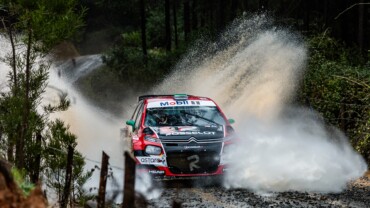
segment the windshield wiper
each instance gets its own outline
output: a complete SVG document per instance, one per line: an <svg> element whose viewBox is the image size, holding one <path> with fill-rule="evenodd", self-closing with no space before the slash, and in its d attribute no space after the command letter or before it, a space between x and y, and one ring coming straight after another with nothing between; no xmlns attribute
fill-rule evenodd
<svg viewBox="0 0 370 208"><path fill-rule="evenodd" d="M183 111L180 111L180 113L181 113L193 116L197 118L199 118L209 122L215 124L219 126L223 126L222 125L214 121L204 117L194 114Z"/></svg>

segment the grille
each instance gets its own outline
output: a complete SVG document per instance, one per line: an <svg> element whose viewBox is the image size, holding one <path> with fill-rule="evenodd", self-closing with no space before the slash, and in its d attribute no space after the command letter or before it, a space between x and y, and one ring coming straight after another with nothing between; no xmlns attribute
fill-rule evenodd
<svg viewBox="0 0 370 208"><path fill-rule="evenodd" d="M218 153L209 151L210 152L181 152L167 153L167 163L169 168L172 173L177 174L191 174L208 173L212 173L216 171L220 162L220 158Z"/></svg>
<svg viewBox="0 0 370 208"><path fill-rule="evenodd" d="M186 143L184 144L188 143L193 142L189 140L191 139L189 138L185 139L162 139L161 142L164 143ZM217 138L215 139L206 139L202 140L198 139L199 140L195 139L196 143L221 143L223 140L223 138ZM194 143L194 140L193 141Z"/></svg>

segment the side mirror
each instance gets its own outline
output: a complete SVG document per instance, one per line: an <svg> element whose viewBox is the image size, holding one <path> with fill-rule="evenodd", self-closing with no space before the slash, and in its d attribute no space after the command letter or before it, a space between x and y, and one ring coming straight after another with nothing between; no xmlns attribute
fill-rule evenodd
<svg viewBox="0 0 370 208"><path fill-rule="evenodd" d="M235 120L233 119L228 119L229 123L231 124L235 123Z"/></svg>
<svg viewBox="0 0 370 208"><path fill-rule="evenodd" d="M133 120L128 120L127 119L126 124L132 126L134 129L135 123L135 121Z"/></svg>

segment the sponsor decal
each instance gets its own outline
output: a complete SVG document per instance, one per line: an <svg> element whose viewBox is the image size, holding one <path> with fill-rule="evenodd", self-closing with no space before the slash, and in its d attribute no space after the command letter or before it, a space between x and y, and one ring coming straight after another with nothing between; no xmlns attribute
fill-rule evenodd
<svg viewBox="0 0 370 208"><path fill-rule="evenodd" d="M157 175L164 175L165 173L165 171L163 170L150 170L148 171L150 174Z"/></svg>
<svg viewBox="0 0 370 208"><path fill-rule="evenodd" d="M183 106L216 106L216 105L213 101L205 100L176 100L172 101L159 101L149 102L147 106L147 108L153 108L164 107Z"/></svg>
<svg viewBox="0 0 370 208"><path fill-rule="evenodd" d="M203 146L184 146L184 149L198 149L203 148Z"/></svg>
<svg viewBox="0 0 370 208"><path fill-rule="evenodd" d="M160 127L159 130L159 134L164 135L162 134L167 134L168 133L178 131L174 128L176 127Z"/></svg>
<svg viewBox="0 0 370 208"><path fill-rule="evenodd" d="M183 126L179 127L178 126L178 131L199 131L199 128L198 127L190 126L181 127Z"/></svg>
<svg viewBox="0 0 370 208"><path fill-rule="evenodd" d="M160 127L159 130L159 134L162 135L166 135L174 132L178 132L193 131L199 131L199 128L197 127L184 126L182 127Z"/></svg>
<svg viewBox="0 0 370 208"><path fill-rule="evenodd" d="M187 157L187 160L192 162L189 163L189 167L190 171L194 171L192 170L201 168L196 164L199 162L199 156L197 155L194 155Z"/></svg>
<svg viewBox="0 0 370 208"><path fill-rule="evenodd" d="M183 132L171 132L166 134L166 136L170 136L173 135L171 136L182 135L213 135L217 134L215 132L207 131L202 131L204 132L198 131L185 131Z"/></svg>
<svg viewBox="0 0 370 208"><path fill-rule="evenodd" d="M160 102L160 106L178 106L190 104L189 103L188 101L167 101L165 102Z"/></svg>
<svg viewBox="0 0 370 208"><path fill-rule="evenodd" d="M140 163L141 164L147 164L161 166L166 166L166 161L164 156L159 156L143 157L139 156L137 157L136 157Z"/></svg>

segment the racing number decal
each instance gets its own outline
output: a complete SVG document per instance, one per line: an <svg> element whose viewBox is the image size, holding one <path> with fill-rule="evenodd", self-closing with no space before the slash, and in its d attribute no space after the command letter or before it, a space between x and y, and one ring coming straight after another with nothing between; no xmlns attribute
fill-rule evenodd
<svg viewBox="0 0 370 208"><path fill-rule="evenodd" d="M199 162L199 156L197 155L194 155L187 157L187 160L192 162L189 163L189 167L190 171L192 171L196 168L197 169L201 168L196 164ZM193 160L195 161L192 161Z"/></svg>

